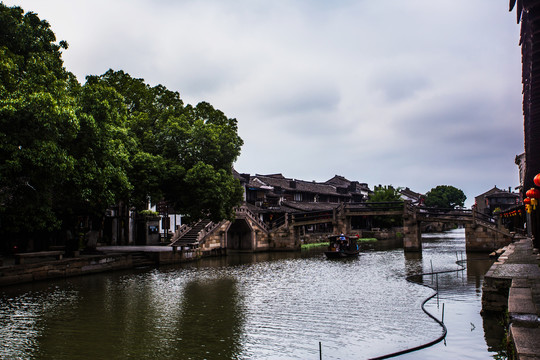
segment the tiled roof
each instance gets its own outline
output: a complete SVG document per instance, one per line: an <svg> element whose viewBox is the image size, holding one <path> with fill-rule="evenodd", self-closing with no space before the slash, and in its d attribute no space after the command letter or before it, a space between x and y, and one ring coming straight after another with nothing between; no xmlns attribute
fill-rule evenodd
<svg viewBox="0 0 540 360"><path fill-rule="evenodd" d="M519 198L519 195L515 193L511 193L506 191L500 191L500 192L489 194L491 195L487 195L484 197L491 198Z"/></svg>
<svg viewBox="0 0 540 360"><path fill-rule="evenodd" d="M420 199L423 195L419 193L413 191L406 187L406 188L401 190L400 193L405 196L412 199Z"/></svg>
<svg viewBox="0 0 540 360"><path fill-rule="evenodd" d="M307 202L302 202L284 201L281 205L299 211L331 211L335 208L341 204L333 203L327 203L323 202L319 203Z"/></svg>
<svg viewBox="0 0 540 360"><path fill-rule="evenodd" d="M497 193L503 191L495 186L493 188L489 190L484 193L477 196L474 198L484 197L488 196L495 193Z"/></svg>
<svg viewBox="0 0 540 360"><path fill-rule="evenodd" d="M268 186L273 187L275 191L277 187L287 191L303 192L327 195L344 196L344 194L339 194L335 186L324 183L310 182L308 181L292 179L283 177L284 176L279 177L271 175L255 175L250 179L249 186L255 188L268 189Z"/></svg>
<svg viewBox="0 0 540 360"><path fill-rule="evenodd" d="M335 175L332 179L327 180L325 183L339 187L347 187L352 183L344 177L339 175Z"/></svg>

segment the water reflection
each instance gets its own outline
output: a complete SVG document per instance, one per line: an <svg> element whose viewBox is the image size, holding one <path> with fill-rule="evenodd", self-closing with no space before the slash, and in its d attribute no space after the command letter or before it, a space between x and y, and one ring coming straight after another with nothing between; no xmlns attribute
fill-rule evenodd
<svg viewBox="0 0 540 360"><path fill-rule="evenodd" d="M421 311L420 303L434 292L430 288L406 281L406 276L423 272L460 269L454 262L464 249L464 234L456 232L425 237L423 253L405 253L389 243L365 244L361 257L344 261L327 261L321 249L292 253L231 254L227 257L206 259L194 263L135 272L105 274L3 289L0 293L0 358L49 359L125 359L297 359L318 358L318 342L322 343L324 359L369 358L423 344L437 337L441 328ZM491 325L479 316L482 277L491 262L467 259L467 269L434 276L422 276L418 282L441 289L440 300L428 303L428 309L441 319L443 302L446 307L445 319L449 332L446 343L403 358L463 357L490 358L498 340L487 334Z"/></svg>
<svg viewBox="0 0 540 360"><path fill-rule="evenodd" d="M184 302L177 319L178 339L178 357L182 359L236 359L241 352L241 338L243 322L240 297L236 287L236 280L232 278L219 278L207 280L197 280L186 283L184 290Z"/></svg>

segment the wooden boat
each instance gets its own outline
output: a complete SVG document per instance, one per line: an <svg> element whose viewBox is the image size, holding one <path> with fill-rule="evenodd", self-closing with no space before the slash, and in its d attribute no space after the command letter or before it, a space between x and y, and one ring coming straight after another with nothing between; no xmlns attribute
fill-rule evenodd
<svg viewBox="0 0 540 360"><path fill-rule="evenodd" d="M327 251L325 251L325 256L329 259L343 258L352 257L357 257L360 252L359 246L357 243L356 238L352 238L342 234L340 235L335 235L329 236L329 245Z"/></svg>

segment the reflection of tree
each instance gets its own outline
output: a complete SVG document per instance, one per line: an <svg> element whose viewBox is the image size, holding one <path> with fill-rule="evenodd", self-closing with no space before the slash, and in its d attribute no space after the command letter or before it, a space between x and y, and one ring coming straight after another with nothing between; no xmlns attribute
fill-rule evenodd
<svg viewBox="0 0 540 360"><path fill-rule="evenodd" d="M182 339L179 343L178 358L185 359L191 358L220 359L233 359L238 358L241 349L240 338L243 322L239 296L236 286L236 280L229 278L220 278L209 280L199 280L188 283L184 289L184 299L180 319L178 338Z"/></svg>

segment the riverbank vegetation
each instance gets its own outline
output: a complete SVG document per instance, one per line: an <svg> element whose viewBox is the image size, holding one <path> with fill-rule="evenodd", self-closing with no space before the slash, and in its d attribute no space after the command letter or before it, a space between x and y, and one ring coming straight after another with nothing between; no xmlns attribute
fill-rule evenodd
<svg viewBox="0 0 540 360"><path fill-rule="evenodd" d="M154 203L165 198L178 213L186 214L187 220L208 217L217 221L234 216L233 208L241 202L243 190L232 174L232 165L239 155L243 140L238 136L237 120L229 117L205 101L194 106L184 103L179 94L160 85L153 86L120 70L110 70L103 74L87 76L86 83L80 84L75 76L63 67L62 52L68 49L67 41L57 41L49 23L31 12L25 14L20 7L8 7L0 2L0 235L4 238L18 234L39 238L54 231L71 229L84 218L103 216L107 208L116 204L121 209L145 210L149 199Z"/></svg>
<svg viewBox="0 0 540 360"><path fill-rule="evenodd" d="M329 246L329 242L319 242L321 243L316 243L302 244L301 247L303 249L308 249L320 247ZM375 238L359 238L355 240L360 243L369 242L374 242L379 241Z"/></svg>
<svg viewBox="0 0 540 360"><path fill-rule="evenodd" d="M329 242L322 242L318 243L314 243L304 244L301 245L301 249L310 249L320 247L324 247L329 246Z"/></svg>

